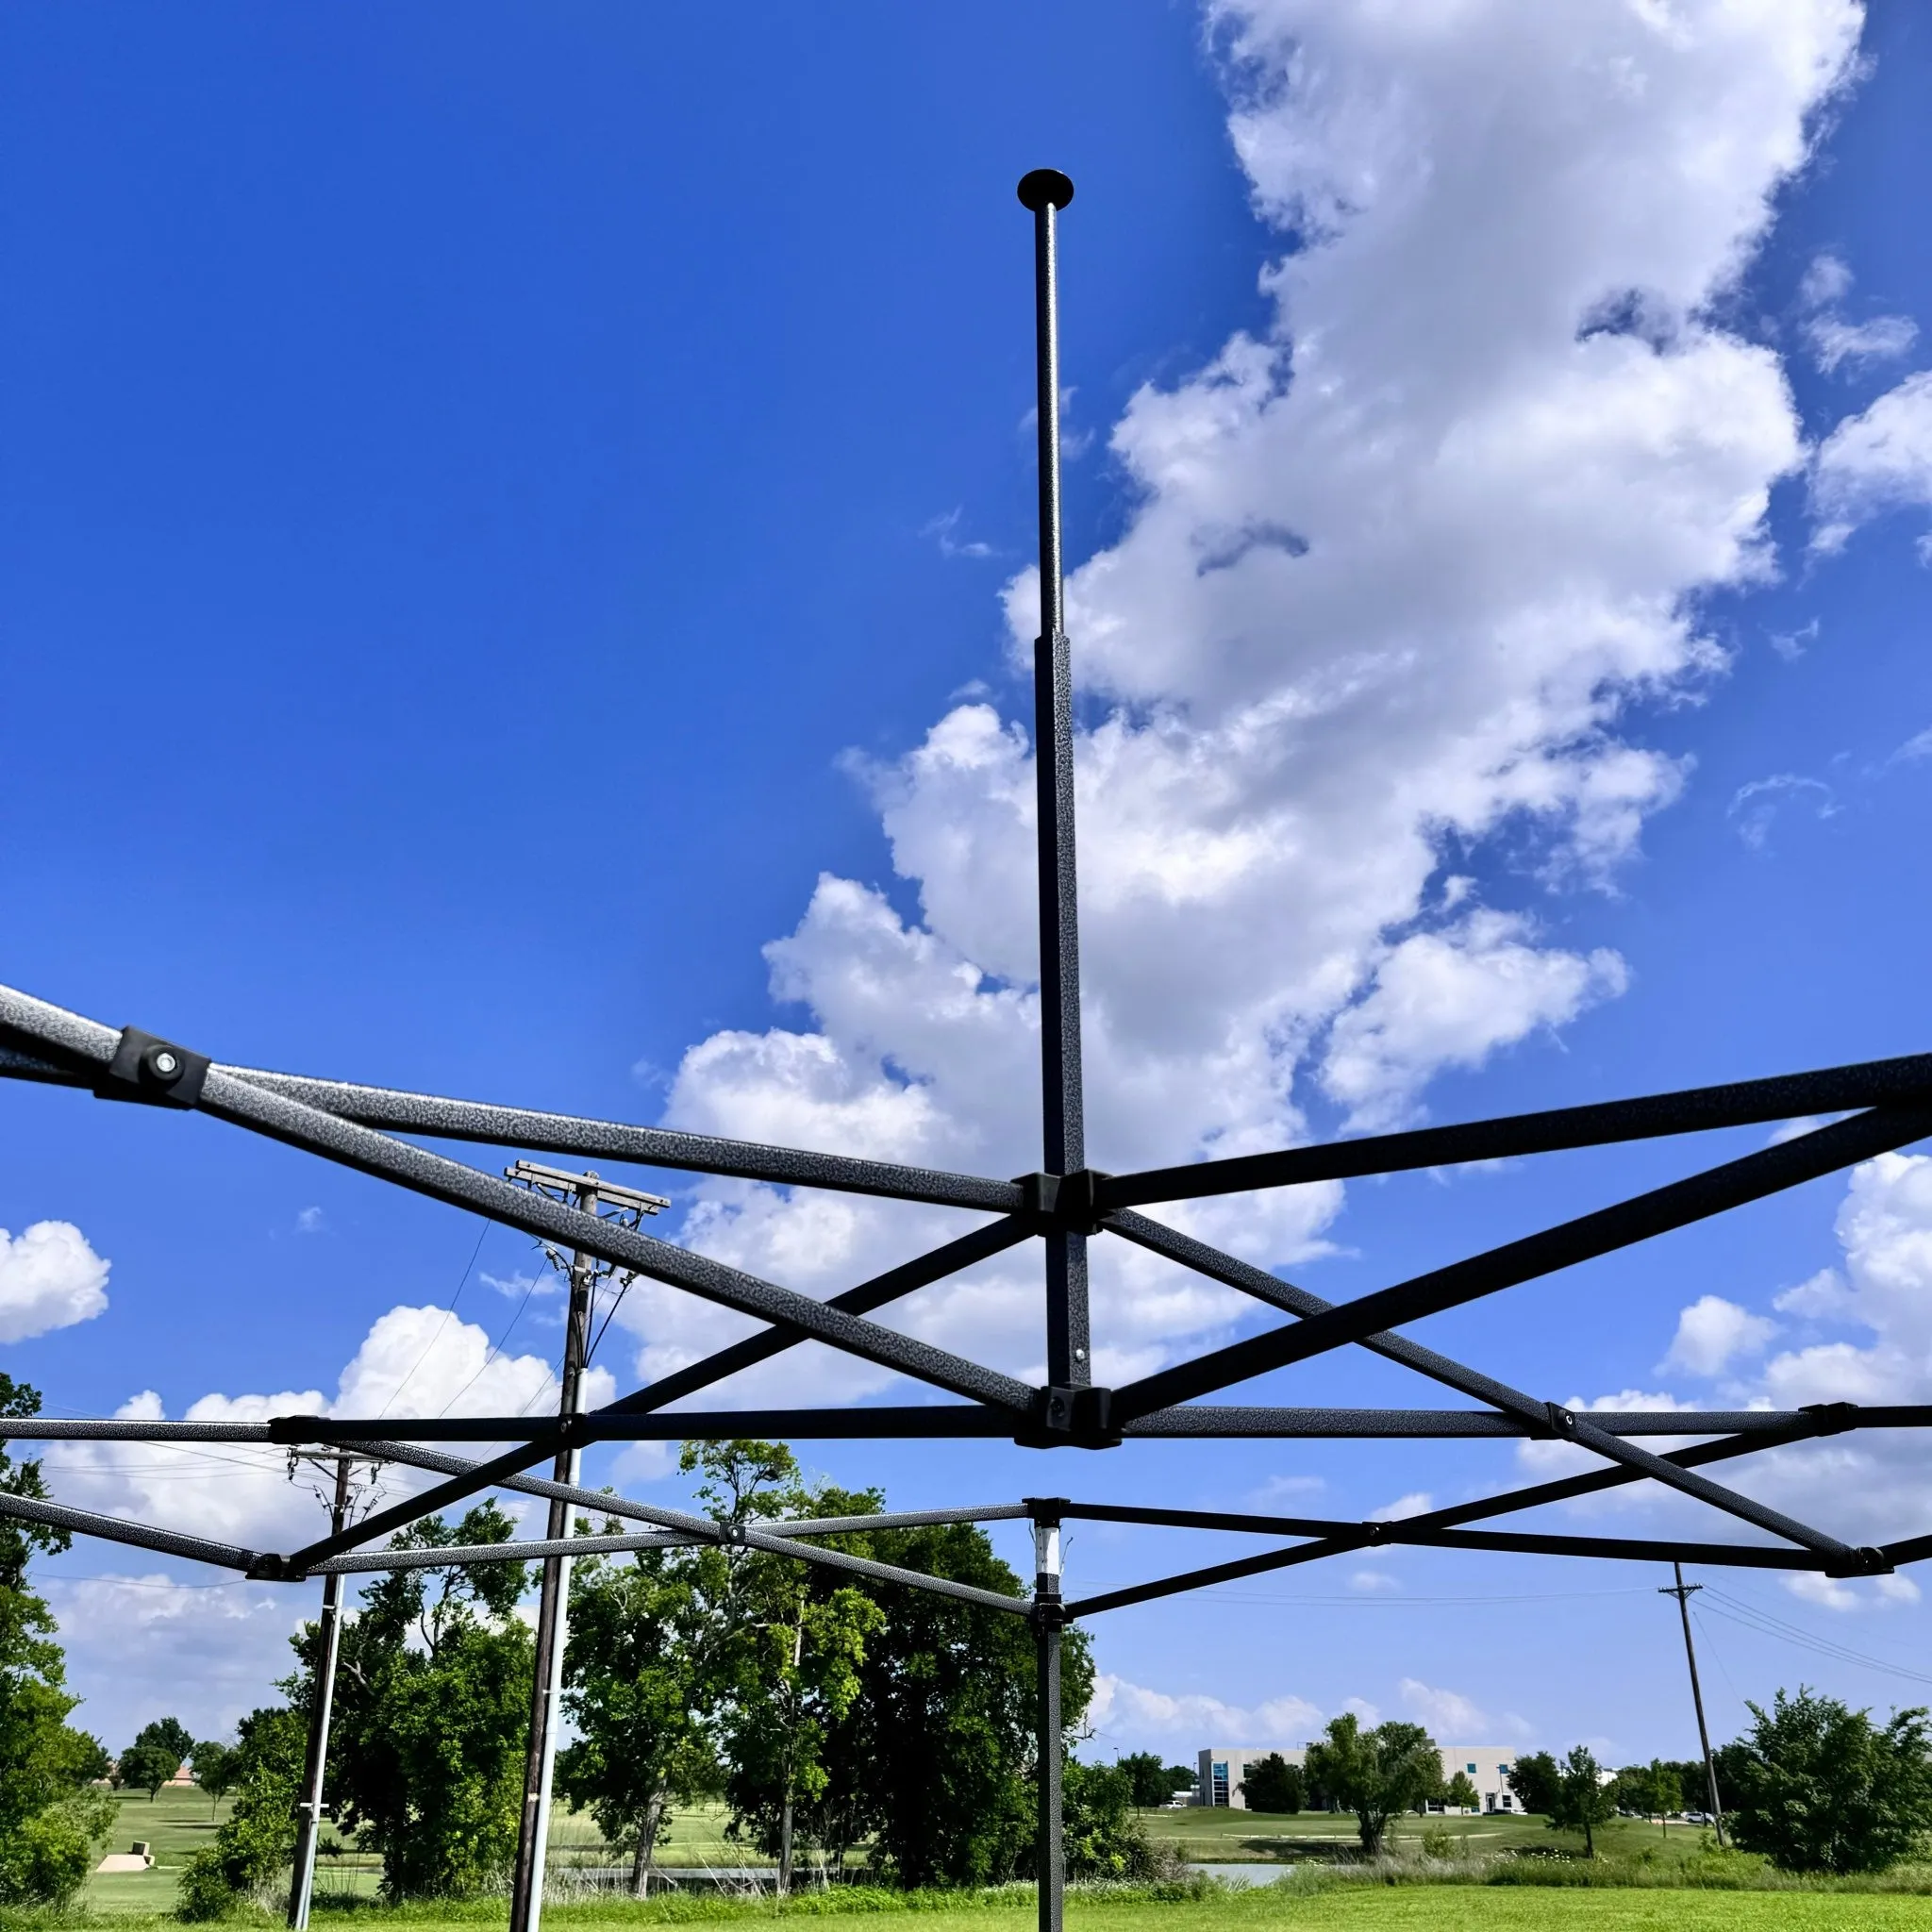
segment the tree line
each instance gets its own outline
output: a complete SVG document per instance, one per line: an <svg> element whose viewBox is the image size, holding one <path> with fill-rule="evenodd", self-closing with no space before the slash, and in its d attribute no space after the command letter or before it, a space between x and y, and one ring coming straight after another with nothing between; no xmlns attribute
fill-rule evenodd
<svg viewBox="0 0 1932 1932"><path fill-rule="evenodd" d="M561 1800L591 1815L641 1896L677 1810L702 1800L724 1802L729 1837L774 1860L781 1890L804 1866L835 1882L862 1848L871 1877L907 1887L984 1885L1033 1874L1037 1840L1035 1648L1028 1624L1010 1615L728 1543L580 1559L573 1576L563 1700L573 1738L558 1754L555 1786ZM533 1661L532 1633L514 1609L531 1580L521 1566L449 1564L379 1574L341 1632L326 1781L333 1825L382 1858L382 1890L391 1900L467 1894L500 1885L515 1853ZM288 1862L321 1634L311 1624L294 1640L298 1668L279 1685L286 1702L256 1710L239 1726L230 1816L184 1877L184 1907L208 1918L276 1885ZM696 1480L699 1506L719 1524L879 1514L883 1495L807 1482L785 1444L743 1441L685 1446L681 1468ZM1131 1775L1069 1758L1064 1765L1067 1867L1074 1875L1126 1876L1150 1873L1158 1857L1136 1821ZM974 1524L865 1529L816 1540L829 1547L1014 1596L1024 1585ZM393 1540L391 1547L451 1551L512 1539L511 1520L487 1501L452 1524L432 1516ZM1068 1631L1062 1648L1062 1710L1074 1731L1091 1698L1094 1667L1084 1633Z"/></svg>
<svg viewBox="0 0 1932 1932"><path fill-rule="evenodd" d="M802 1864L833 1881L862 1853L871 1877L909 1887L982 1885L1033 1874L1036 1860L1035 1646L1022 1619L727 1543L580 1560L574 1580L564 1695L574 1739L558 1755L556 1786L563 1801L591 1814L641 1895L679 1808L722 1800L733 1839L773 1858L787 1889ZM516 1607L532 1580L522 1566L449 1563L379 1574L342 1629L327 1786L333 1826L379 1857L389 1899L458 1895L500 1886L515 1851L533 1663L533 1636ZM1803 1688L1754 1711L1753 1728L1717 1755L1720 1792L1734 1841L1792 1871L1864 1873L1923 1851L1932 1831L1932 1730L1920 1708L1883 1722ZM67 1548L64 1532L0 1521L0 1905L63 1902L78 1891L116 1815L102 1742L66 1721L75 1709L51 1609L26 1582L29 1558ZM183 1914L210 1919L278 1888L289 1866L321 1636L312 1624L294 1638L295 1668L228 1742L194 1741L175 1719L157 1720L120 1755L119 1782L153 1794L187 1757L210 1798L233 1790L230 1814L183 1874ZM1294 1767L1277 1756L1249 1766L1244 1797L1259 1812L1329 1807L1354 1812L1364 1851L1374 1854L1403 1812L1478 1802L1464 1774L1445 1780L1437 1744L1423 1726L1342 1715ZM1066 1867L1073 1877L1151 1876L1160 1865L1135 1810L1166 1803L1191 1774L1145 1752L1111 1766L1064 1762ZM712 1520L730 1526L775 1517L878 1515L884 1496L808 1482L782 1443L687 1444L681 1459ZM1580 1745L1562 1757L1524 1753L1509 1774L1521 1806L1585 1837L1620 1810L1653 1817L1703 1790L1702 1763L1630 1766L1609 1777ZM861 1529L817 1541L855 1554L1015 1596L1024 1587L976 1525ZM450 1551L511 1540L515 1524L488 1501L452 1524L432 1516L391 1541L391 1548ZM1063 1710L1076 1736L1094 1681L1088 1638L1075 1628L1063 1637ZM39 1463L11 1460L0 1444L0 1493L44 1496ZM0 1415L38 1414L39 1393L0 1374Z"/></svg>
<svg viewBox="0 0 1932 1932"><path fill-rule="evenodd" d="M1878 1872L1925 1852L1932 1838L1932 1718L1924 1708L1900 1709L1884 1724L1802 1685L1794 1694L1780 1689L1770 1710L1747 1701L1754 1724L1744 1735L1712 1754L1722 1815L1733 1843L1786 1871L1846 1875ZM1380 1854L1390 1824L1407 1811L1424 1813L1431 1803L1473 1809L1479 1794L1462 1771L1445 1780L1437 1743L1422 1726L1396 1721L1365 1729L1352 1713L1333 1719L1298 1767L1274 1752L1249 1764L1241 1788L1250 1810L1291 1815L1308 1808L1354 1811L1364 1855ZM1581 1744L1559 1758L1546 1751L1522 1754L1508 1767L1507 1783L1523 1813L1541 1816L1552 1830L1581 1833L1586 1857L1595 1857L1595 1830L1618 1816L1658 1819L1665 1832L1690 1792L1702 1798L1710 1783L1703 1760L1653 1760L1609 1772Z"/></svg>

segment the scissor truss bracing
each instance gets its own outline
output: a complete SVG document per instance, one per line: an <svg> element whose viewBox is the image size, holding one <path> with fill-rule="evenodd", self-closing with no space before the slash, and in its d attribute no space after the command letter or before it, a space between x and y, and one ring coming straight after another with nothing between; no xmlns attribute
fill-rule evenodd
<svg viewBox="0 0 1932 1932"><path fill-rule="evenodd" d="M274 1579L726 1543L1033 1620L1039 1644L1042 1932L1059 1932L1058 1644L1063 1622L1385 1544L1871 1575L1932 1555L1932 1534L1859 1549L1698 1473L1715 1464L1847 1431L1927 1429L1932 1407L1829 1404L1796 1411L1574 1412L1451 1358L1401 1332L1404 1326L1740 1208L1932 1135L1932 1054L1117 1175L1087 1168L1074 824L1074 647L1066 635L1061 586L1056 221L1074 194L1064 175L1041 169L1019 187L1035 232L1041 614L1034 676L1041 1029L1041 1168L1008 1178L961 1174L848 1154L772 1146L242 1066L0 988L0 1076L212 1117L753 1318L758 1332L596 1410L555 1419L282 1417L262 1424L4 1420L0 1439L341 1448L437 1478L418 1492L292 1553L255 1551L33 1498L0 1496L0 1515ZM1575 1474L1395 1522L1351 1523L1034 1497L988 1507L733 1526L530 1474L537 1464L591 1442L743 1436L1011 1441L1043 1450L1218 1439L1562 1440L1595 1461ZM1720 1130L1835 1112L1850 1117L1338 1306L1136 1210L1145 1205ZM491 1146L889 1199L976 1216L951 1240L825 1300L804 1294L610 1221L417 1143L422 1140ZM1086 1279L1091 1243L1124 1241L1293 1318L1118 1389L1094 1386ZM1041 1269L1041 1387L868 1318L892 1303L1038 1244ZM1068 1602L1059 1591L1058 1525L1065 1519L1287 1540L1280 1546ZM974 1589L838 1546L867 1532L1007 1517L1032 1521L1038 1572L1030 1599ZM1257 1376L1357 1346L1463 1397L1471 1407L1375 1409L1212 1404L1202 1399ZM1730 1543L1469 1526L1647 1479L1749 1525L1769 1541ZM684 1406L808 1341L897 1374L949 1400L755 1409ZM644 1526L636 1532L407 1552L369 1547L395 1528L492 1487ZM485 1443L496 1452L472 1460L428 1443Z"/></svg>
<svg viewBox="0 0 1932 1932"><path fill-rule="evenodd" d="M389 1441L358 1418L278 1418L266 1424L146 1424L120 1420L8 1424L6 1435L53 1439L337 1443L441 1473L444 1481L282 1558L154 1531L175 1554L240 1563L257 1574L306 1575L433 1510L495 1486L599 1507L592 1495L526 1474L566 1438L584 1442L764 1434L855 1438L1015 1438L1041 1445L1231 1436L1352 1439L1491 1436L1564 1439L1615 1465L1589 1482L1656 1479L1792 1544L1775 1562L1856 1574L1871 1558L1839 1540L1694 1473L1698 1463L1843 1428L1927 1426L1932 1408L1837 1406L1812 1413L1579 1414L1522 1391L1381 1324L1450 1307L1835 1171L1932 1132L1932 1105L1922 1101L1932 1058L1916 1058L1506 1122L1391 1139L1403 1165L1458 1147L1574 1142L1578 1121L1607 1123L1623 1137L1738 1124L1794 1102L1872 1097L1887 1105L1340 1307L1127 1208L1093 1214L1113 1183L1106 1176L985 1185L966 1175L956 1194L1019 1208L823 1303L506 1183L366 1125L367 1117L451 1125L435 1096L386 1096L383 1090L204 1065L194 1104L207 1112L769 1320L761 1332L591 1413L534 1427L518 1418L460 1418L416 1424L425 1439L495 1441L522 1433L522 1444L476 1463ZM1064 1411L1053 1427L1054 1389L1040 1389L862 1320L865 1314L1039 1238L1051 1243L1073 1213L1092 1232L1128 1241L1295 1316L1295 1322L1116 1391L1058 1391ZM820 1340L973 1400L908 1407L697 1413L670 1407L807 1340ZM1360 1346L1485 1405L1467 1410L1339 1410L1211 1407L1191 1396L1344 1344ZM112 1071L126 1035L0 988L1 1073L49 1078L168 1105ZM1654 1547L1617 1539L1473 1537L1448 1522L1539 1506L1565 1485L1546 1486L1399 1526L1306 1523L1307 1543L1270 1557L1238 1559L1240 1574L1391 1541L1612 1556ZM481 1123L542 1122L541 1147L554 1152L580 1124L609 1152L615 1127L452 1101L482 1140ZM792 1151L733 1144L733 1171L804 1173ZM1732 1440L1660 1457L1631 1439L1719 1431ZM1144 1587L1164 1594L1225 1577L1224 1563ZM930 1173L908 1169L898 1197L931 1205ZM360 1120L333 1116L312 1103L335 1093L352 1097ZM1082 1614L1146 1598L1140 1589L1083 1601ZM874 1162L864 1175L870 1191L895 1193L893 1174Z"/></svg>

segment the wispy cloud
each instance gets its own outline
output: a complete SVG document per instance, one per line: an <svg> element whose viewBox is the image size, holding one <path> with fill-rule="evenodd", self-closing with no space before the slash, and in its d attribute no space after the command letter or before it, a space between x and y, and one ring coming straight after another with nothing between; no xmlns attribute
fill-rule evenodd
<svg viewBox="0 0 1932 1932"><path fill-rule="evenodd" d="M992 547L983 541L962 539L958 534L963 516L963 507L957 507L932 519L921 528L920 535L934 539L941 556L948 558L987 558L994 555Z"/></svg>

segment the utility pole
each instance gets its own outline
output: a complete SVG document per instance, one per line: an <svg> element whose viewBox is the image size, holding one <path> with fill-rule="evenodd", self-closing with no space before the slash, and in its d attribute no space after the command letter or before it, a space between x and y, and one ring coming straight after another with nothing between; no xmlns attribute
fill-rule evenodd
<svg viewBox="0 0 1932 1932"><path fill-rule="evenodd" d="M309 1726L300 1800L297 1805L297 1835L287 1924L297 1932L304 1932L308 1924L319 1832L324 1809L323 1790L341 1631L341 1574L332 1572L325 1576L320 1633L321 1648L315 1670ZM340 1535L347 1523L350 1506L350 1470L358 1458L345 1452L329 1457L306 1457L299 1459L320 1462L332 1459L335 1470L333 1497L330 1505L331 1535ZM296 1458L291 1457L291 1476Z"/></svg>
<svg viewBox="0 0 1932 1932"><path fill-rule="evenodd" d="M541 1921L564 1657L568 1636L568 1598L572 1558L553 1557L543 1559L535 1649L530 1723L510 1912L510 1932L538 1932ZM631 1227L670 1205L666 1198L602 1181L594 1171L577 1175L521 1159L506 1170L506 1177L590 1214ZM566 1269L569 1285L559 1414L567 1419L580 1410L582 1380L592 1344L590 1328L595 1288L615 1270L578 1249L565 1260L558 1251L546 1249L552 1264ZM579 1476L579 1450L567 1442L554 1462L554 1480L575 1486ZM548 1511L547 1537L554 1541L569 1535L570 1506L553 1498Z"/></svg>
<svg viewBox="0 0 1932 1932"><path fill-rule="evenodd" d="M1680 1563L1674 1563L1674 1586L1660 1588L1658 1593L1674 1596L1678 1603L1702 1751L1707 1776L1708 1801L1719 1847L1724 1843L1723 1816L1701 1691L1688 1607L1689 1597L1704 1586L1685 1584Z"/></svg>

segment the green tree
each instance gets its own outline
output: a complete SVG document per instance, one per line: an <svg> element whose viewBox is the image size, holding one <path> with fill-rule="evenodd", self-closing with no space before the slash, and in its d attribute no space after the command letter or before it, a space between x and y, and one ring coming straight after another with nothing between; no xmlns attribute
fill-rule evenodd
<svg viewBox="0 0 1932 1932"><path fill-rule="evenodd" d="M197 1740L192 1747L192 1758L194 1781L210 1798L212 1809L218 1809L220 1802L233 1786L238 1769L236 1748L219 1740Z"/></svg>
<svg viewBox="0 0 1932 1932"><path fill-rule="evenodd" d="M735 1833L744 1834L777 1861L777 1891L790 1892L801 1818L809 1837L832 1781L831 1733L846 1719L859 1693L866 1640L883 1625L884 1613L862 1588L794 1559L737 1546L708 1552L697 1559L717 1574L720 1636L709 1674ZM807 1489L787 1445L741 1441L686 1445L681 1467L703 1477L698 1497L716 1521L738 1525L779 1515L817 1517L871 1513L879 1506L875 1494Z"/></svg>
<svg viewBox="0 0 1932 1932"><path fill-rule="evenodd" d="M1660 1759L1652 1759L1648 1764L1628 1766L1619 1770L1612 1790L1617 1809L1644 1818L1660 1817L1667 1836L1669 1815L1681 1807L1682 1795L1675 1765Z"/></svg>
<svg viewBox="0 0 1932 1932"><path fill-rule="evenodd" d="M1738 1845L1765 1855L1785 1871L1845 1874L1877 1872L1921 1849L1932 1823L1932 1762L1928 1762L1927 1712L1921 1707L1896 1711L1883 1727L1873 1724L1869 1714L1801 1686L1794 1697L1779 1690L1770 1713L1750 1703L1755 1724L1727 1755L1734 1786L1727 1822Z"/></svg>
<svg viewBox="0 0 1932 1932"><path fill-rule="evenodd" d="M875 1867L905 1886L998 1883L1032 1869L1038 1823L1032 1787L1037 1690L1032 1632L1018 1619L913 1590L820 1574L784 1578L756 1553L693 1552L708 1602L725 1604L737 1632L711 1668L707 1725L718 1740L736 1826L770 1851L781 1851L786 1783L791 1783L795 1838L818 1845L840 1870L850 1847L871 1839ZM702 1477L700 1495L712 1515L728 1523L808 1507L813 1515L864 1516L881 1508L878 1493L803 1489L785 1445L747 1442L690 1447L685 1467ZM1008 1594L1022 1594L1021 1582L974 1524L948 1524L889 1530L858 1530L822 1539L828 1546ZM810 1661L810 1629L793 1682L786 1684L782 1650L763 1657L744 1633L763 1625L779 1644L799 1603L820 1617L820 1660ZM1075 1629L1062 1638L1062 1710L1071 1732L1091 1697L1092 1665L1086 1636ZM791 1711L774 1707L775 1694L797 1699ZM749 1657L764 1688L742 1674Z"/></svg>
<svg viewBox="0 0 1932 1932"><path fill-rule="evenodd" d="M1176 1789L1192 1781L1191 1773L1164 1765L1157 1753L1137 1752L1117 1756L1116 1764L1129 1778L1135 1806L1140 1808L1153 1808L1167 1806Z"/></svg>
<svg viewBox="0 0 1932 1932"><path fill-rule="evenodd" d="M1557 1761L1548 1751L1519 1756L1510 1767L1507 1781L1522 1808L1528 1813L1549 1817L1557 1807L1560 1771Z"/></svg>
<svg viewBox="0 0 1932 1932"><path fill-rule="evenodd" d="M238 1725L238 1743L228 1754L228 1779L236 1800L212 1842L191 1854L179 1884L179 1913L185 1920L197 1921L225 1918L244 1899L266 1904L291 1862L296 1834L296 1807L306 1753L308 1726L305 1712L289 1707L266 1707L244 1717Z"/></svg>
<svg viewBox="0 0 1932 1932"><path fill-rule="evenodd" d="M123 1785L148 1792L151 1802L158 1796L158 1790L174 1776L181 1760L166 1747L153 1742L137 1740L123 1751L119 1762L119 1776Z"/></svg>
<svg viewBox="0 0 1932 1932"><path fill-rule="evenodd" d="M1617 1803L1614 1783L1605 1780L1600 1765L1587 1747L1578 1744L1571 1749L1557 1770L1554 1801L1548 1812L1550 1829L1580 1829L1585 1836L1586 1857L1594 1857L1593 1828L1616 1816Z"/></svg>
<svg viewBox="0 0 1932 1932"><path fill-rule="evenodd" d="M631 1858L633 1892L645 1896L654 1849L670 1826L671 1807L718 1787L720 1775L704 1715L708 1687L712 1628L692 1552L639 1551L631 1562L580 1561L573 1579L564 1705L576 1737L557 1757L556 1787L573 1806L591 1812L608 1844Z"/></svg>
<svg viewBox="0 0 1932 1932"><path fill-rule="evenodd" d="M1241 1787L1250 1811L1273 1814L1297 1814L1303 1809L1307 1799L1306 1781L1301 1768L1289 1762L1280 1753L1270 1753L1249 1764Z"/></svg>
<svg viewBox="0 0 1932 1932"><path fill-rule="evenodd" d="M47 1603L25 1587L31 1556L65 1550L71 1541L64 1532L0 1519L0 1906L66 1904L85 1882L97 1845L113 1824L113 1801L88 1788L102 1757L98 1741L65 1723L79 1700L65 1689L64 1659ZM39 1498L46 1495L37 1460L13 1461L0 1441L0 1493ZM0 1415L21 1419L40 1412L39 1391L0 1373Z"/></svg>
<svg viewBox="0 0 1932 1932"><path fill-rule="evenodd" d="M19 1586L0 1588L0 1905L64 1905L82 1885L92 1863L93 1848L112 1825L113 1801L87 1788L96 1741L64 1723L79 1700L64 1689L64 1661L52 1615L42 1598Z"/></svg>
<svg viewBox="0 0 1932 1932"><path fill-rule="evenodd" d="M1329 1722L1324 1739L1307 1747L1307 1776L1343 1807L1356 1812L1361 1847L1368 1856L1380 1854L1389 1821L1406 1810L1420 1808L1444 1790L1440 1749L1423 1726L1393 1720L1365 1731L1354 1713L1346 1713Z"/></svg>
<svg viewBox="0 0 1932 1932"><path fill-rule="evenodd" d="M1136 1814L1133 1779L1124 1766L1089 1765L1069 1757L1062 1771L1062 1834L1064 1871L1070 1879L1131 1880L1154 1875L1157 1860L1151 1841Z"/></svg>
<svg viewBox="0 0 1932 1932"><path fill-rule="evenodd" d="M34 1553L59 1554L71 1548L71 1536L67 1531L9 1519L0 1519L0 1590L17 1590L25 1587L28 1560ZM0 1441L0 1493L45 1501L48 1495L39 1459L12 1460L5 1441ZM0 1372L0 1417L22 1420L39 1413L42 1403L39 1391Z"/></svg>
<svg viewBox="0 0 1932 1932"><path fill-rule="evenodd" d="M868 1643L864 1704L878 1788L878 1844L891 1869L908 1885L989 1883L1033 1870L1037 1850L1035 1738L1039 1690L1033 1633L1016 1617L891 1585L874 1592L887 1614L886 1627ZM870 1552L889 1562L1008 1594L1024 1594L1020 1578L996 1557L985 1533L973 1524L946 1524L877 1533ZM1076 1735L1091 1697L1094 1672L1087 1634L1069 1627L1061 1639L1061 1705L1065 1731Z"/></svg>
<svg viewBox="0 0 1932 1932"><path fill-rule="evenodd" d="M1445 1786L1442 1794L1443 1805L1465 1810L1478 1809L1480 1806L1480 1795L1466 1771L1458 1770Z"/></svg>
<svg viewBox="0 0 1932 1932"><path fill-rule="evenodd" d="M332 1735L330 1781L339 1823L383 1857L383 1890L389 1899L471 1894L502 1880L513 1857L520 1814L533 1647L529 1629L514 1613L526 1580L521 1564L489 1564L386 1572L365 1594L361 1614L343 1625ZM455 1527L430 1516L392 1541L391 1548L455 1549L511 1540L515 1525L492 1502L472 1507ZM319 1628L311 1624L294 1641L304 1668L287 1686L306 1720L320 1644Z"/></svg>
<svg viewBox="0 0 1932 1932"><path fill-rule="evenodd" d="M194 1740L185 1725L176 1718L170 1716L150 1722L138 1733L134 1741L137 1746L152 1746L174 1759L169 1775L173 1777L192 1756Z"/></svg>
<svg viewBox="0 0 1932 1932"><path fill-rule="evenodd" d="M108 1750L98 1738L87 1733L79 1733L82 1742L78 1754L78 1771L84 1780L90 1783L109 1780L113 1761Z"/></svg>

